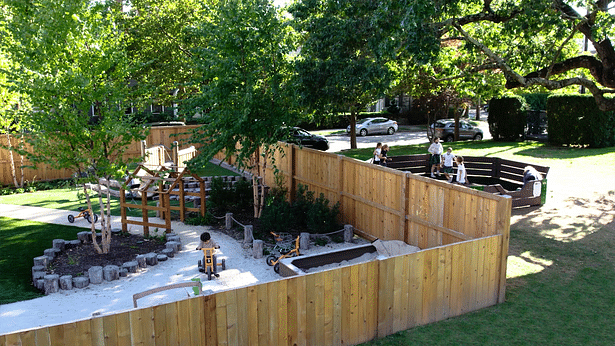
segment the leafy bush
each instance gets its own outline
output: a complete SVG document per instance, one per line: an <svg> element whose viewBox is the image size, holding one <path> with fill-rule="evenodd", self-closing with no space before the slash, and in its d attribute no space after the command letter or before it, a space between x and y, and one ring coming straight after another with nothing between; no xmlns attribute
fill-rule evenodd
<svg viewBox="0 0 615 346"><path fill-rule="evenodd" d="M495 141L501 140L506 141L516 140L523 137L527 116L527 110L528 106L523 97L515 95L511 95L497 99L491 99L489 106L489 113L488 120L490 133Z"/></svg>
<svg viewBox="0 0 615 346"><path fill-rule="evenodd" d="M288 202L283 198L269 196L260 218L260 227L274 232L288 232L292 229L297 230L306 230L311 233L317 234L328 233L338 230L342 227L337 222L339 211L339 202L332 207L329 206L329 202L322 193L318 198L314 198L314 191L307 191L307 186L299 185L296 193L296 197L292 204Z"/></svg>
<svg viewBox="0 0 615 346"><path fill-rule="evenodd" d="M605 112L599 110L594 98L590 96L578 95L553 95L548 98L547 103L548 124L549 142L557 145L588 145L595 148L615 146L615 111Z"/></svg>
<svg viewBox="0 0 615 346"><path fill-rule="evenodd" d="M535 110L539 111L542 110L546 110L547 102L547 98L548 98L550 94L546 93L531 93L529 94L525 94L521 95L525 100L528 105L530 111L531 110Z"/></svg>
<svg viewBox="0 0 615 346"><path fill-rule="evenodd" d="M229 184L223 181L222 177L216 177L212 179L211 188L208 199L211 208L217 212L237 212L251 208L253 205L252 182L245 180L238 181L233 185Z"/></svg>
<svg viewBox="0 0 615 346"><path fill-rule="evenodd" d="M190 225L199 226L204 225L208 225L210 226L216 224L216 220L213 214L211 214L208 210L205 215L205 216L198 215L186 218L184 222L185 224Z"/></svg>

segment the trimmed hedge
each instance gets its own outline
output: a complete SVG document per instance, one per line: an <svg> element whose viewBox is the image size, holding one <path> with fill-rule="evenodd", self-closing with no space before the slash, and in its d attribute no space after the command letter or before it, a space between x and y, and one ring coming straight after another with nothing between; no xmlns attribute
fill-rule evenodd
<svg viewBox="0 0 615 346"><path fill-rule="evenodd" d="M512 95L496 99L492 99L489 104L489 111L488 120L490 133L495 141L511 141L523 138L527 117L527 112L528 106L523 97L516 95Z"/></svg>
<svg viewBox="0 0 615 346"><path fill-rule="evenodd" d="M530 110L540 111L542 110L546 110L547 98L548 98L550 94L548 93L531 93L529 94L522 94L521 96L524 98L528 105Z"/></svg>
<svg viewBox="0 0 615 346"><path fill-rule="evenodd" d="M557 145L586 145L597 148L615 146L615 112L612 111L606 112L599 110L594 98L592 96L580 95L552 95L547 100L548 127L549 139L549 143Z"/></svg>

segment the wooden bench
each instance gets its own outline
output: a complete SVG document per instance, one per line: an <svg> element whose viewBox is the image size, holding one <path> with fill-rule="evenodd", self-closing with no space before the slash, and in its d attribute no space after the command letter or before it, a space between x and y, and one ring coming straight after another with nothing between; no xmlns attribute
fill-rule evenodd
<svg viewBox="0 0 615 346"><path fill-rule="evenodd" d="M464 156L464 162L467 172L467 176L472 188L488 192L512 196L512 207L532 206L544 204L546 197L547 175L550 167L533 165L542 175L544 179L523 185L523 176L524 168L530 164L494 157L480 157ZM391 168L426 176L430 176L429 154L422 154L418 155L392 156L386 165Z"/></svg>

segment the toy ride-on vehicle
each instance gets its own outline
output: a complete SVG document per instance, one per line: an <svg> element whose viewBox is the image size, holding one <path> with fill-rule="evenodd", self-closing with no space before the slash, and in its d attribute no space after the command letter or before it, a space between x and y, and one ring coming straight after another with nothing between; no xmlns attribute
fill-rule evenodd
<svg viewBox="0 0 615 346"><path fill-rule="evenodd" d="M203 259L198 261L198 267L199 271L207 274L208 280L212 280L212 276L219 277L217 266L221 266L224 271L226 268L225 259L222 259L220 263L217 263L216 257L214 254L216 248L202 248L204 255Z"/></svg>
<svg viewBox="0 0 615 346"><path fill-rule="evenodd" d="M68 215L68 220L70 223L74 223L75 219L82 217L84 218L90 223L94 222L95 224L98 220L98 218L97 214L93 214L91 210L92 209L80 207L78 210L81 212L79 214L75 216L71 215ZM93 216L93 221L92 218L92 214Z"/></svg>
<svg viewBox="0 0 615 346"><path fill-rule="evenodd" d="M276 244L273 250L279 252L281 256L277 256L274 254L269 255L266 259L267 264L274 267L274 271L279 274L279 263L281 259L286 258L293 257L301 255L299 251L299 244L300 236L297 236L294 242L294 248L291 247L293 242L292 238L288 239L289 235L283 234L277 234L273 232L269 232L275 237Z"/></svg>

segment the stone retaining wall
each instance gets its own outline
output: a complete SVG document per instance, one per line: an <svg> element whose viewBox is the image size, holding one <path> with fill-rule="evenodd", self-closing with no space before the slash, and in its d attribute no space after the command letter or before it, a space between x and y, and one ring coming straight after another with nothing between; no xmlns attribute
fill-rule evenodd
<svg viewBox="0 0 615 346"><path fill-rule="evenodd" d="M121 267L114 265L108 265L104 267L98 266L94 266L89 269L84 276L74 277L70 275L60 276L56 274L48 274L47 269L52 260L63 251L85 243L91 242L91 231L78 232L78 239L68 241L61 239L54 239L52 243L52 248L44 250L44 254L33 259L32 275L33 285L47 295L63 290L82 289L91 284L100 284L106 281L113 281L127 276L131 273L136 273L142 268L156 265L160 262L166 261L169 257L173 257L182 247L179 235L172 233L165 234L167 243L165 248L161 254L151 253L136 256L135 260L123 263ZM113 229L112 233L120 233L121 229Z"/></svg>

